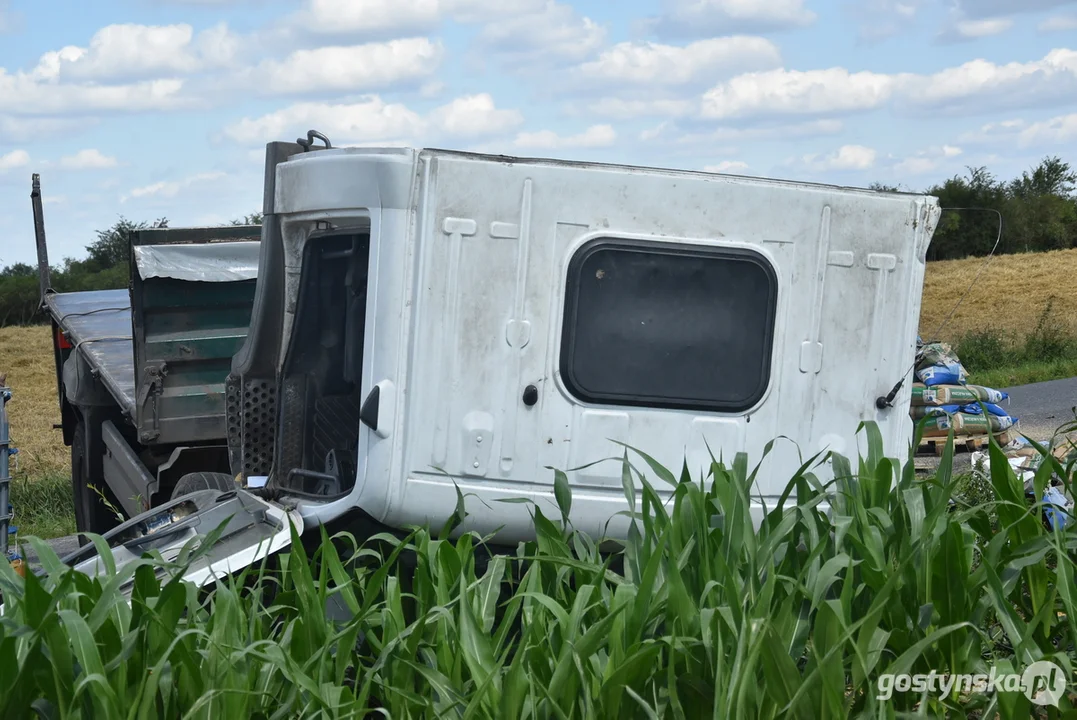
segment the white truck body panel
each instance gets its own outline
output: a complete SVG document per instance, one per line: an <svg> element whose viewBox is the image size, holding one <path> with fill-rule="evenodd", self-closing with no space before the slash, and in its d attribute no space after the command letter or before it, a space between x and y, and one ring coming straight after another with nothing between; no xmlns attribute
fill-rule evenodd
<svg viewBox="0 0 1077 720"><path fill-rule="evenodd" d="M308 525L327 521L356 506L390 527L443 523L455 507L457 486L467 497L468 529L498 534L507 543L533 536L529 506L495 500L527 497L555 516L552 467L566 471L573 491L571 520L577 528L599 535L624 532L626 503L621 480L621 443L641 449L678 474L685 460L694 477L709 468L710 451L728 461L743 450L755 465L768 442L783 435L793 442L777 442L752 491L771 507L802 460L821 450L857 455L857 426L868 419L879 423L889 454L906 451L914 428L907 413L926 253L940 213L935 198L694 172L471 155L434 149L329 149L297 156L277 167L276 202L285 238L286 278L295 288L303 243L320 222L342 227L370 224L371 246L362 395L378 385L382 393L378 429L359 428L358 477L349 495L328 501L302 500L298 506ZM583 401L574 395L562 371L565 306L575 253L602 238L713 252L716 248L748 251L754 265L744 267L772 278L775 304L763 389L745 409L654 407ZM878 410L874 402L904 376L907 380L890 409ZM529 384L538 390L532 407L520 400ZM668 372L678 373L677 357L670 357Z"/></svg>

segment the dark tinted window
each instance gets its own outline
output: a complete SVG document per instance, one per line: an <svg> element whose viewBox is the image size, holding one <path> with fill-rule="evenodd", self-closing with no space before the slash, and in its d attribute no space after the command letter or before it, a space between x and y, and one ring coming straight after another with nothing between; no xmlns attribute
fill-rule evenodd
<svg viewBox="0 0 1077 720"><path fill-rule="evenodd" d="M739 412L750 408L764 395L769 379L777 289L776 276L763 256L746 250L653 242L599 239L586 245L574 256L569 266L561 364L562 376L570 392L585 402Z"/></svg>

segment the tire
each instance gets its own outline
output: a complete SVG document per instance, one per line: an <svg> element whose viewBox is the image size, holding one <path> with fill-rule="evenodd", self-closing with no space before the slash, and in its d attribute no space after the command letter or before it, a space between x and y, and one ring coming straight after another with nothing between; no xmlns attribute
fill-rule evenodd
<svg viewBox="0 0 1077 720"><path fill-rule="evenodd" d="M82 533L88 532L102 535L119 525L119 521L94 490L88 484L85 422L80 418L75 425L71 447L71 480L77 532ZM101 490L113 505L117 505L117 501L109 488L102 483ZM83 535L79 535L79 546L90 544L90 540Z"/></svg>
<svg viewBox="0 0 1077 720"><path fill-rule="evenodd" d="M182 476L176 485L170 498L175 499L196 491L207 490L231 491L237 488L236 484L230 475L223 473L201 472L194 472Z"/></svg>
<svg viewBox="0 0 1077 720"><path fill-rule="evenodd" d="M89 525L89 510L87 496L90 492L85 483L85 435L82 421L77 421L73 433L71 447L71 483L76 525L76 529L79 533L91 531ZM80 545L85 545L90 541L80 535L79 540Z"/></svg>

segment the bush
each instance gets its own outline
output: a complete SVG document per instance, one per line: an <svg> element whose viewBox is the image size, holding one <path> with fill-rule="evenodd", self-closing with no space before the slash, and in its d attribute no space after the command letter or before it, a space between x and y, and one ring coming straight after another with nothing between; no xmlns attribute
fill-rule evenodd
<svg viewBox="0 0 1077 720"><path fill-rule="evenodd" d="M1063 359L1077 355L1077 341L1052 316L1054 298L1051 298L1042 312L1035 328L1025 339L1023 355L1027 361L1051 361Z"/></svg>
<svg viewBox="0 0 1077 720"><path fill-rule="evenodd" d="M986 329L965 334L956 344L955 351L962 364L971 372L987 370L1014 364L1014 345L999 331L992 329Z"/></svg>
<svg viewBox="0 0 1077 720"><path fill-rule="evenodd" d="M200 593L149 557L115 575L88 578L60 565L43 549L44 575L20 578L0 562L5 603L0 630L0 717L54 717L473 717L492 718L816 717L891 716L915 711L926 716L1029 717L1038 713L1021 692L898 692L879 699L882 674L1019 672L1035 660L1051 660L1070 678L1077 632L1077 599L1073 590L1076 530L1050 531L1029 512L1022 490L997 445L992 446L991 507L950 503L962 479L951 477L952 443L934 479L918 480L911 457L904 466L883 456L879 430L866 425L867 453L855 467L833 455L834 482L824 487L814 472L822 459L807 462L757 529L748 510L756 472L741 453L730 466L715 461L704 478L677 477L639 452L621 460L627 498L641 512L628 541L609 557L566 521L572 497L565 474L554 475L560 522L533 508L537 541L521 544L515 554L487 556L480 537L417 529L404 538L325 536L310 556L297 538L286 555ZM186 568L207 548L204 544L168 567ZM133 580L129 605L120 592L124 578ZM1071 470L1052 461L1051 468L1069 483ZM453 523L463 518L466 504L461 496ZM1061 711L1073 712L1072 700L1064 696Z"/></svg>

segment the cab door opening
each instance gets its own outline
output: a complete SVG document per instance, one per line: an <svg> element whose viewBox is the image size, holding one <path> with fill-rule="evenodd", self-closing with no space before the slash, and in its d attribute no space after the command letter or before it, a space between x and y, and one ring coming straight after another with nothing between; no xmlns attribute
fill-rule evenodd
<svg viewBox="0 0 1077 720"><path fill-rule="evenodd" d="M274 474L275 484L295 494L325 497L344 495L353 487L356 477L369 259L369 231L312 235L305 245L294 319L280 378L280 429Z"/></svg>

